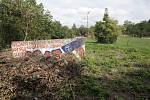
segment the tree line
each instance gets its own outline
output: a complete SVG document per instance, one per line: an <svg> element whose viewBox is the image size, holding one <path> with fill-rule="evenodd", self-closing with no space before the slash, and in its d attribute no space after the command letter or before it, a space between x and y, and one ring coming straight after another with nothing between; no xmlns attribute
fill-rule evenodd
<svg viewBox="0 0 150 100"><path fill-rule="evenodd" d="M94 35L95 33L95 37L97 41L97 42L102 43L112 43L116 42L117 38L119 34L123 34L132 36L141 38L142 37L150 36L150 19L147 21L142 21L138 23L134 23L130 21L126 20L123 25L118 25L118 21L113 19L109 16L108 10L109 9L105 8L105 11L102 21L97 21L95 26L94 29L95 27Z"/></svg>
<svg viewBox="0 0 150 100"><path fill-rule="evenodd" d="M142 38L140 37L150 36L150 19L147 21L142 21L138 23L134 23L130 21L126 20L124 23L123 28L123 34L134 36L138 37Z"/></svg>
<svg viewBox="0 0 150 100"><path fill-rule="evenodd" d="M55 21L54 22L53 17L50 12L51 11L46 10L45 11L42 3L38 4L37 5L36 0L0 0L0 48L10 46L11 42L11 41L28 40L33 40L50 39L54 39L71 38L76 36L85 35L87 30L84 26L77 28L75 24L70 28L66 26L62 26L62 25L59 21Z"/></svg>

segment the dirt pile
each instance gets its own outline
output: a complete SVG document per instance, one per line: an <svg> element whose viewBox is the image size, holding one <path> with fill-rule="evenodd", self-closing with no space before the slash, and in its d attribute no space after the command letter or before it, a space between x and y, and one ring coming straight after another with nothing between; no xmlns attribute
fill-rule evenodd
<svg viewBox="0 0 150 100"><path fill-rule="evenodd" d="M9 99L16 100L43 100L62 99L58 95L57 91L63 86L67 83L67 81L76 77L80 75L82 70L82 68L75 57L76 56L74 56L70 54L66 55L61 61L65 62L60 66L59 62L56 62L55 59L50 58L51 62L49 63L45 63L45 59L41 56L35 56L29 57L22 59L13 59L10 51L0 52L0 100L11 100Z"/></svg>

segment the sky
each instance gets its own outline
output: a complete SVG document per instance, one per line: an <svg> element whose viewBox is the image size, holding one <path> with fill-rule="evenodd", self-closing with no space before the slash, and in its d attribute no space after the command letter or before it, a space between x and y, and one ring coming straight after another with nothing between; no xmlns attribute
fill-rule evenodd
<svg viewBox="0 0 150 100"><path fill-rule="evenodd" d="M118 20L119 24L123 24L124 21L127 20L131 21L136 23L141 21L150 19L150 0L36 0L38 4L39 3L43 3L44 7L45 10L49 10L50 11L52 16L53 16L53 20L55 20L60 21L62 25L65 25L71 27L73 24L74 22L78 27L81 25L82 25L86 26L87 22L87 13L90 12L88 15L89 17L89 26L95 25L96 22L102 20L105 9L106 8L108 8L109 15L114 19Z"/></svg>

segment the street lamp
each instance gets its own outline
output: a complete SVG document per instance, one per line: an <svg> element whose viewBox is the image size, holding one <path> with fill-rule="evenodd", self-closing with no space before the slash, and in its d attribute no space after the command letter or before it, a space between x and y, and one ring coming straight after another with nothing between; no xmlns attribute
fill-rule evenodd
<svg viewBox="0 0 150 100"><path fill-rule="evenodd" d="M88 25L89 23L88 19L89 21L89 16L88 16L90 13L90 11L88 11L87 14L87 37L89 34L89 28L88 30L89 27Z"/></svg>

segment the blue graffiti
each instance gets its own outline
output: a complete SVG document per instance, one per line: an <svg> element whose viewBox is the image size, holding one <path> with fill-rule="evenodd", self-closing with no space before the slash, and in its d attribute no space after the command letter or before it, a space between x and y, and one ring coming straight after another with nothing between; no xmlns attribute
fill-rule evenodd
<svg viewBox="0 0 150 100"><path fill-rule="evenodd" d="M66 53L70 53L74 50L77 49L83 45L83 43L82 39L78 39L74 41L72 41L72 42L61 47L64 52Z"/></svg>

